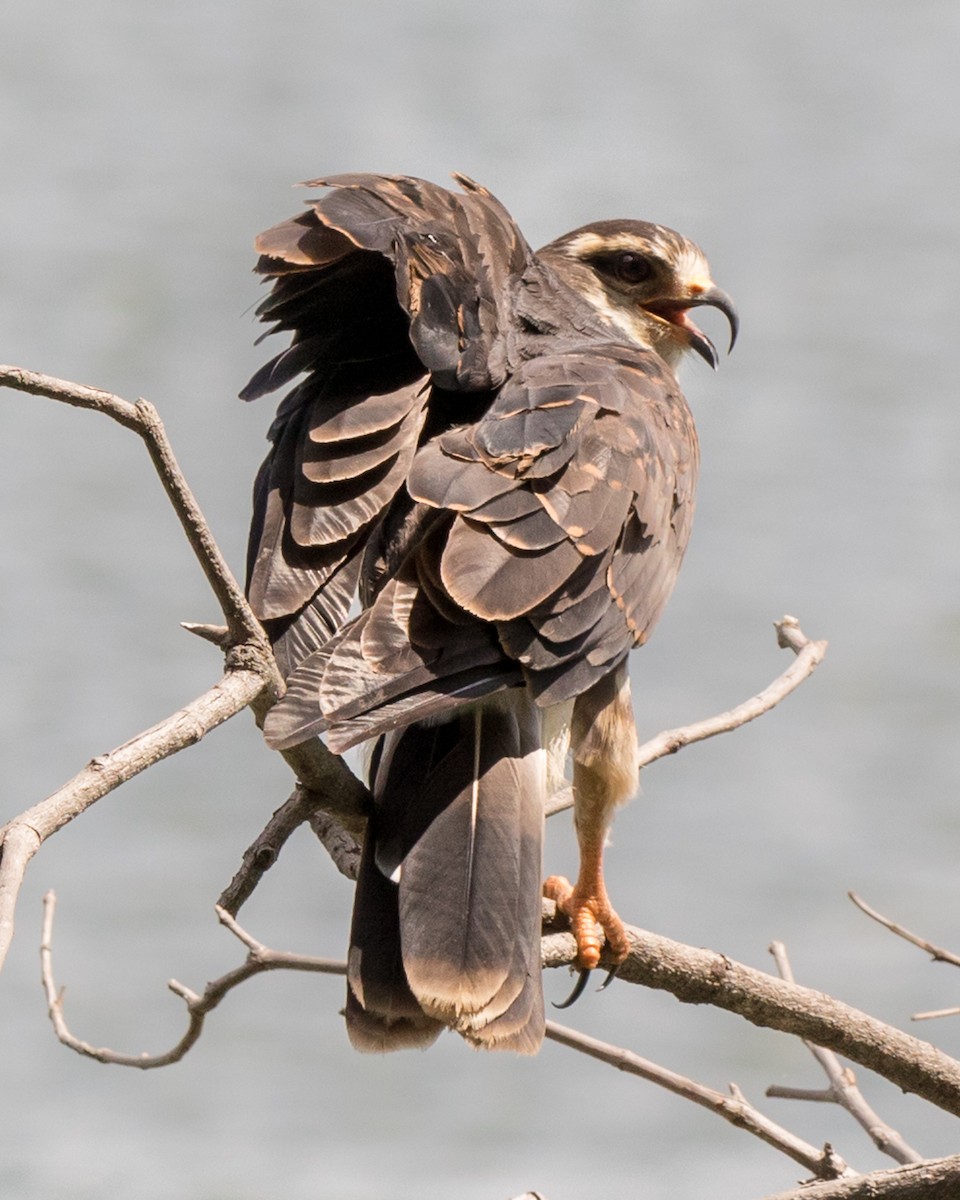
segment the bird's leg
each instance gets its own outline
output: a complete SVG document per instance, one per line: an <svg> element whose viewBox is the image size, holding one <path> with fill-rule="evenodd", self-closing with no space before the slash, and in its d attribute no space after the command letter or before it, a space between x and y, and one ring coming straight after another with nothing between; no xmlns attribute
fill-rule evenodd
<svg viewBox="0 0 960 1200"><path fill-rule="evenodd" d="M569 919L578 950L575 966L586 972L598 965L604 941L615 968L625 959L630 948L624 925L609 901L603 879L603 848L615 809L636 791L638 772L638 748L626 664L622 664L577 699L572 718L571 743L574 762L573 779L576 829L580 854L579 874L573 886L564 877L552 876L544 883L544 892Z"/></svg>

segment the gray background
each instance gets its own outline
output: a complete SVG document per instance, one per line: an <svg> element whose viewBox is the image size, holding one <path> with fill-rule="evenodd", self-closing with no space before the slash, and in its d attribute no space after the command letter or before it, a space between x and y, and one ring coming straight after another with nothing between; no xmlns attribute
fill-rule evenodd
<svg viewBox="0 0 960 1200"><path fill-rule="evenodd" d="M955 1002L960 980L857 915L843 894L850 887L931 937L956 945L959 743L957 279L960 256L960 11L954 1L775 4L740 2L413 2L11 0L0 20L0 359L154 401L226 554L241 569L250 490L272 408L233 398L257 364L252 236L302 204L291 182L341 170L405 171L440 180L461 169L496 191L535 245L588 220L627 215L662 221L699 240L742 312L743 340L715 377L697 361L683 377L701 429L704 465L695 535L676 595L652 643L634 661L638 716L644 735L736 704L787 665L770 625L787 610L832 645L827 662L801 692L762 722L649 769L641 798L619 817L608 863L612 895L628 920L766 969L771 938L787 941L799 979L903 1025L912 1011ZM317 977L263 976L228 998L185 1063L149 1075L96 1065L58 1047L47 1027L37 968L41 892L58 889L57 968L77 1034L126 1051L162 1050L180 1035L184 1013L163 985L172 975L195 987L239 961L239 948L215 923L211 906L247 844L288 791L289 776L245 716L113 796L46 845L31 867L0 1001L0 1195L16 1198L246 1200L504 1198L534 1187L553 1200L625 1197L736 1200L792 1185L801 1169L695 1107L549 1044L534 1061L474 1054L452 1036L427 1053L372 1059L350 1053L338 1018L342 983ZM2 809L11 814L41 798L89 760L180 706L218 677L217 655L177 626L218 616L135 438L102 418L6 391L2 396ZM570 1022L722 1089L733 1079L758 1102L767 1083L820 1083L800 1045L721 1014L621 985L580 1001ZM249 929L277 948L341 955L351 890L304 833L243 913ZM818 1144L828 1138L861 1169L882 1160L840 1111L770 1100L767 1110ZM925 1154L957 1151L955 1123L866 1076L867 1093ZM570 836L552 830L548 868L572 869ZM958 1054L960 1024L918 1030ZM552 975L548 994L561 999L569 982Z"/></svg>

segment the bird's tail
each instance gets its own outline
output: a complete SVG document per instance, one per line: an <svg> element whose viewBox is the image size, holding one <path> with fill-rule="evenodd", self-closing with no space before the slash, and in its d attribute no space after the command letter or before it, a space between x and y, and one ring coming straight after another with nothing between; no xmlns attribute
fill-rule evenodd
<svg viewBox="0 0 960 1200"><path fill-rule="evenodd" d="M452 1027L474 1045L533 1054L541 1045L544 1023L540 965L541 855L546 769L541 713L522 688L511 688L461 711L449 721L415 724L386 735L379 746L371 774L376 808L369 824L356 892L348 965L347 1025L351 1041L358 1050L379 1051L430 1044L444 1026Z"/></svg>

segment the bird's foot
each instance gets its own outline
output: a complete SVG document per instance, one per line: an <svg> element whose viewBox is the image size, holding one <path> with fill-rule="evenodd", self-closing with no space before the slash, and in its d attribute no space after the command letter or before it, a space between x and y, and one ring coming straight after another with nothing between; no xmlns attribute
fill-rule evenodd
<svg viewBox="0 0 960 1200"><path fill-rule="evenodd" d="M543 893L546 898L554 900L558 910L568 917L577 946L577 957L573 966L586 973L598 966L604 944L614 973L627 956L630 946L625 927L610 903L603 885L589 889L571 885L565 877L551 876L544 882Z"/></svg>

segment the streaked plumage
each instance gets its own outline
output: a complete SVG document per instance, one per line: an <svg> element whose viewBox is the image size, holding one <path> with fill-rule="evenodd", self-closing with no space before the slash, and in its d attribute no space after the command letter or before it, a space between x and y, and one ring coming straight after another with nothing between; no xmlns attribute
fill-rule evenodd
<svg viewBox="0 0 960 1200"><path fill-rule="evenodd" d="M698 457L694 425L672 370L686 348L716 363L714 347L687 317L690 307L713 303L737 325L730 300L713 286L701 251L672 231L638 221L601 222L567 234L534 255L504 208L486 190L459 176L462 194L411 178L355 175L314 182L329 189L302 214L260 235L258 271L275 282L258 313L277 330L293 332L292 344L257 373L242 395L249 400L301 378L280 405L256 488L247 590L271 635L289 690L266 723L268 741L281 748L323 731L335 751L376 737L371 779L376 804L364 850L351 935L347 1015L350 1037L361 1050L426 1044L447 1024L476 1044L534 1052L544 1029L538 953L542 810L563 728L571 721L582 873L573 894L563 880L548 885L578 929L581 966L595 966L602 929L614 958L625 953L621 929L602 889L599 854L613 810L636 786L636 745L624 659L631 648L647 639L671 592L690 531Z"/></svg>

